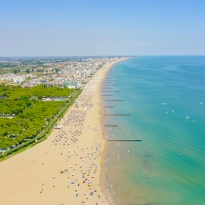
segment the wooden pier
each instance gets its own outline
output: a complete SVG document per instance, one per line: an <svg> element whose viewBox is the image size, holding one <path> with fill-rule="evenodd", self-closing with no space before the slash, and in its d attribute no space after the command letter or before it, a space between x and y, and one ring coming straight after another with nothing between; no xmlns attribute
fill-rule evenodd
<svg viewBox="0 0 205 205"><path fill-rule="evenodd" d="M103 125L106 127L117 127L119 125Z"/></svg>
<svg viewBox="0 0 205 205"><path fill-rule="evenodd" d="M123 100L103 100L106 101L125 101Z"/></svg>
<svg viewBox="0 0 205 205"><path fill-rule="evenodd" d="M109 139L106 141L141 141L141 139Z"/></svg>
<svg viewBox="0 0 205 205"><path fill-rule="evenodd" d="M109 91L105 90L107 91L101 91L104 92L120 92L118 91Z"/></svg>
<svg viewBox="0 0 205 205"><path fill-rule="evenodd" d="M130 116L132 115L126 114L104 114L104 116Z"/></svg>

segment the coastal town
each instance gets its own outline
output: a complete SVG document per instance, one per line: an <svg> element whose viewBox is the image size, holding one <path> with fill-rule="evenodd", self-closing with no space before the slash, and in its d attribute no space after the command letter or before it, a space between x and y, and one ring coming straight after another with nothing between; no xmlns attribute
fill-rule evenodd
<svg viewBox="0 0 205 205"><path fill-rule="evenodd" d="M89 57L85 58L57 58L30 58L12 58L14 59L6 58L0 58L0 84L13 85L19 85L22 87L33 87L42 84L47 87L51 87L56 86L63 88L83 88L85 85L95 73L100 68L107 63L110 63L117 60L117 57L98 57L93 58Z"/></svg>
<svg viewBox="0 0 205 205"><path fill-rule="evenodd" d="M105 183L103 166L106 154L105 149L107 149L106 139L103 134L103 126L101 120L102 101L101 96L102 83L109 69L115 64L126 59L126 58L112 58L108 59L96 59L93 64L89 61L76 62L77 68L72 69L67 69L63 66L59 67L58 73L49 74L50 76L55 75L56 77L52 82L66 74L60 72L68 72L67 76L74 70L72 80L75 80L76 72L79 76L84 71L91 72L83 77L79 77L81 84L85 86L80 89L69 89L61 84L53 84L54 87L46 87L39 85L31 87L19 87L31 81L23 82L14 86L7 86L3 85L2 93L5 91L2 101L10 100L10 103L17 103L23 105L22 109L19 115L9 119L4 116L0 118L6 122L0 125L7 125L13 123L10 121L16 121L10 127L21 128L25 124L26 126L21 133L22 137L33 135L35 137L28 140L24 139L14 148L10 148L1 154L2 156L0 166L0 179L2 183L0 197L5 205L11 204L15 201L18 204L50 204L54 205L59 204L87 204L104 205L113 204L111 197L107 196L107 185L102 191L102 183ZM43 102L41 97L37 94L44 92L46 97L51 90L53 92L48 96L64 95L64 91L68 91L74 93L73 98L66 101L50 102ZM45 123L45 118L48 123L45 127L41 128L40 122ZM20 140L21 136L12 136L11 140ZM36 99L31 99L25 98L25 93L28 97L35 95ZM15 92L20 94L21 98L16 98ZM16 173L12 174L12 167L15 167ZM10 153L9 160L3 157ZM23 146L19 155L19 146ZM28 190L28 183L33 188ZM53 115L59 107L57 114ZM58 122L56 127L53 122ZM7 87L13 87L8 91ZM83 64L87 68L82 68ZM21 75L31 75L29 73ZM21 184L21 188L19 190L19 184ZM14 120L18 117L18 121ZM9 144L6 141L5 145ZM6 172L7 177L4 177ZM31 127L34 129L27 129ZM64 63L58 63L63 65ZM25 101L26 107L24 106Z"/></svg>
<svg viewBox="0 0 205 205"><path fill-rule="evenodd" d="M0 124L1 128L0 137L0 153L9 155L10 153L30 144L36 142L37 139L45 138L45 134L49 129L53 127L59 118L65 110L72 105L82 91L86 89L86 85L92 80L98 70L106 64L112 63L122 59L121 57L105 58L106 57L96 58L62 58L58 57L52 58L40 58L35 57L31 58L0 58L1 71L5 71L0 76L0 103L1 107L0 118ZM2 154L0 157L4 157Z"/></svg>

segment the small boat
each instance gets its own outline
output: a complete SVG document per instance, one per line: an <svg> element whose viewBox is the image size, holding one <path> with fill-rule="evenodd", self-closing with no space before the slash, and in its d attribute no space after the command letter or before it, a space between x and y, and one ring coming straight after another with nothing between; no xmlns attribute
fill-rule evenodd
<svg viewBox="0 0 205 205"><path fill-rule="evenodd" d="M187 116L186 115L186 119L189 119L191 117Z"/></svg>

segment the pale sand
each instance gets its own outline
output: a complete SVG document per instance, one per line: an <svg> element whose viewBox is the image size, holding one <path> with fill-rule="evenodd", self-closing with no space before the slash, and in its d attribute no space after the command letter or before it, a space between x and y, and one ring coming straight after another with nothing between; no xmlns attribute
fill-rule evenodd
<svg viewBox="0 0 205 205"><path fill-rule="evenodd" d="M33 147L7 160L0 163L0 204L3 205L51 205L71 205L69 204L77 205L82 203L91 205L102 204L104 205L111 204L103 192L100 174L104 159L102 153L106 144L103 135L101 120L100 121L102 105L100 91L101 87L101 83L107 72L114 63L109 63L97 72L93 79L88 84L79 98L79 108L72 106L60 122L62 126L62 130L53 130L48 139ZM80 105L88 103L91 107L86 110ZM80 121L71 123L68 119L74 120L78 119ZM82 119L85 112L86 114L84 121ZM64 174L59 172L64 170ZM90 196L91 192L93 192L93 196ZM75 142L70 140L79 140ZM87 185L90 180L90 186ZM85 173L83 179L83 173Z"/></svg>

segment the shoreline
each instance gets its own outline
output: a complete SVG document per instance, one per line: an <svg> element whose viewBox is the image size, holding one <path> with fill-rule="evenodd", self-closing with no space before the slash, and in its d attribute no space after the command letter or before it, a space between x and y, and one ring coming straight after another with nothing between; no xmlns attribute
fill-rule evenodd
<svg viewBox="0 0 205 205"><path fill-rule="evenodd" d="M73 204L104 204L102 205L112 204L105 194L102 182L102 177L104 173L103 168L106 158L106 150L107 144L102 121L102 97L100 93L103 81L105 79L107 72L111 69L113 65L121 61L122 59L111 63L105 64L103 68L99 69L83 90L77 100L79 105L73 104L60 121L59 124L63 125L62 129L56 130L54 128L48 138L35 146L0 163L0 178L1 182L0 189L1 189L0 196L3 205L12 204L30 205L43 204L57 205L62 204L66 205Z"/></svg>
<svg viewBox="0 0 205 205"><path fill-rule="evenodd" d="M101 102L101 108L102 106L100 120L102 129L102 133L104 137L105 141L104 148L102 156L101 164L100 179L100 184L99 182L102 191L106 196L106 198L109 204L113 205L117 205L117 204L113 199L108 189L108 185L106 183L106 175L107 167L106 167L108 156L109 158L110 151L109 144L106 139L107 139L105 135L106 134L104 129L103 122L104 118L102 114L104 113L103 102L103 98L101 94L100 98ZM125 58L118 61L109 66L104 74L103 78L101 82L100 91L101 92L103 88L103 83L107 76L107 75L114 65L123 61L127 60L129 58Z"/></svg>

